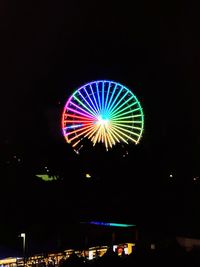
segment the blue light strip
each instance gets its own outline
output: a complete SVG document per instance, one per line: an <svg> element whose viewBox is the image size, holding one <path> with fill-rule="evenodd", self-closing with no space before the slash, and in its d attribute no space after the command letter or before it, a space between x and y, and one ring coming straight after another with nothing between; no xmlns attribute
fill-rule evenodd
<svg viewBox="0 0 200 267"><path fill-rule="evenodd" d="M98 80L96 83L96 85L97 93L99 105L99 110L101 110L102 109L100 97L99 90Z"/></svg>
<svg viewBox="0 0 200 267"><path fill-rule="evenodd" d="M110 81L108 87L107 92L105 104L105 108L107 108L107 104L108 98L110 91L111 83Z"/></svg>
<svg viewBox="0 0 200 267"><path fill-rule="evenodd" d="M127 224L117 223L105 222L91 221L89 222L83 222L81 223L96 225L104 226L115 227L122 227L124 228L137 226L133 224Z"/></svg>
<svg viewBox="0 0 200 267"><path fill-rule="evenodd" d="M65 129L71 129L81 127L84 125L82 124L79 124L75 125L71 125L64 128Z"/></svg>

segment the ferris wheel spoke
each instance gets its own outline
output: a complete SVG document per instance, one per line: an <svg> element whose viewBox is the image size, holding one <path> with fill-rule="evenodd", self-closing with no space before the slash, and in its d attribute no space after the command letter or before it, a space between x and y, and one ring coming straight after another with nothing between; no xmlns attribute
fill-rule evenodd
<svg viewBox="0 0 200 267"><path fill-rule="evenodd" d="M68 113L65 119L63 119L64 122L69 118L75 119L73 118L77 119L80 119L89 121L93 121L95 119L91 118L85 117L72 114Z"/></svg>
<svg viewBox="0 0 200 267"><path fill-rule="evenodd" d="M135 108L137 109L132 109L128 111L124 112L123 111L118 113L119 114L114 114L113 116L118 117L119 115L123 116L127 114L133 113L137 111L139 111L141 114L142 116L142 112L140 108ZM111 115L111 119L113 119L113 118ZM136 115L138 115L137 113Z"/></svg>
<svg viewBox="0 0 200 267"><path fill-rule="evenodd" d="M114 95L117 89L118 84L115 84L115 85L110 98L107 106L106 109L108 111L111 103Z"/></svg>
<svg viewBox="0 0 200 267"><path fill-rule="evenodd" d="M85 136L87 137L88 135L88 139L91 139L95 134L98 129L98 126L95 127L88 132Z"/></svg>
<svg viewBox="0 0 200 267"><path fill-rule="evenodd" d="M79 110L68 107L67 109L75 113L76 114L82 115L82 116L94 119L94 116L93 116L89 113L74 103L72 102L69 104L71 104L77 108L79 109Z"/></svg>
<svg viewBox="0 0 200 267"><path fill-rule="evenodd" d="M113 122L114 121L129 119L133 119L139 117L143 117L143 115L142 114L134 115L127 116L123 117L124 114L121 114L121 116L115 116L111 117Z"/></svg>
<svg viewBox="0 0 200 267"><path fill-rule="evenodd" d="M120 142L118 138L116 137L112 128L112 126L107 130L108 132L108 134L114 146L116 143L116 142Z"/></svg>
<svg viewBox="0 0 200 267"><path fill-rule="evenodd" d="M123 132L126 130L122 129L124 130L122 131L118 129L117 128L115 125L114 127L116 131L117 132L121 135L125 136L126 138L131 140L136 143L139 142L133 138L129 135L128 135L125 133ZM126 143L128 143L127 140Z"/></svg>
<svg viewBox="0 0 200 267"><path fill-rule="evenodd" d="M115 130L115 134L119 139L119 143L120 141L121 140L128 144L127 140L122 137L121 132L116 129L115 128L113 125L113 130Z"/></svg>
<svg viewBox="0 0 200 267"><path fill-rule="evenodd" d="M109 145L111 149L112 147L113 144L112 143L112 138L111 140L112 137L108 131L108 129L104 129L105 138L106 150L108 150Z"/></svg>
<svg viewBox="0 0 200 267"><path fill-rule="evenodd" d="M80 99L75 96L74 95L74 99L83 107L89 112L89 114L93 115L95 118L96 115L93 111L86 106Z"/></svg>
<svg viewBox="0 0 200 267"><path fill-rule="evenodd" d="M72 124L81 123L87 123L87 122L91 123L93 121L87 120L65 120L66 123L74 123Z"/></svg>
<svg viewBox="0 0 200 267"><path fill-rule="evenodd" d="M106 150L108 150L108 144L107 135L105 133L104 138L105 142Z"/></svg>
<svg viewBox="0 0 200 267"><path fill-rule="evenodd" d="M77 142L72 145L72 147L75 147L79 144L81 140L78 140Z"/></svg>
<svg viewBox="0 0 200 267"><path fill-rule="evenodd" d="M123 95L121 97L117 103L116 102L116 106L115 104L111 109L110 107L109 111L112 115L113 110L116 111L116 107L119 106L120 103L122 102L129 92L127 90L126 93ZM122 103L120 107L124 105L127 105L127 101L123 102L125 103ZM132 97L133 99L133 96Z"/></svg>
<svg viewBox="0 0 200 267"><path fill-rule="evenodd" d="M137 101L134 102L129 105L126 105L123 109L116 111L115 110L112 114L112 116L115 116L121 114L121 113L126 114L126 112L123 112L128 109L131 110L129 109L137 104ZM133 112L138 110L141 108L137 108L132 110Z"/></svg>
<svg viewBox="0 0 200 267"><path fill-rule="evenodd" d="M143 120L141 121L133 121L134 124L143 124Z"/></svg>
<svg viewBox="0 0 200 267"><path fill-rule="evenodd" d="M102 110L104 113L104 80L102 83Z"/></svg>
<svg viewBox="0 0 200 267"><path fill-rule="evenodd" d="M108 87L107 91L105 104L105 108L107 111L107 103L110 91L111 83L110 81Z"/></svg>
<svg viewBox="0 0 200 267"><path fill-rule="evenodd" d="M74 131L68 131L66 132L66 136L71 136L69 135L75 134L84 130L90 127L92 127L92 125L93 124L90 123L82 125L82 128L73 130Z"/></svg>
<svg viewBox="0 0 200 267"><path fill-rule="evenodd" d="M141 136L139 134L133 131L131 131L123 127L116 125L113 126L123 132L127 133L131 135L134 135L138 137Z"/></svg>
<svg viewBox="0 0 200 267"><path fill-rule="evenodd" d="M107 135L106 130L104 126L103 133L103 137L105 141L106 148L107 150L108 146Z"/></svg>
<svg viewBox="0 0 200 267"><path fill-rule="evenodd" d="M134 121L132 120L128 121L120 120L122 121L119 120L117 121L113 121L113 123L117 123L115 122L119 123L130 124L136 124L134 123L138 124L142 124L144 122L142 121Z"/></svg>
<svg viewBox="0 0 200 267"><path fill-rule="evenodd" d="M90 127L84 127L88 129L86 129L78 134L77 134L73 137L70 139L69 140L70 142L74 140L75 139L76 139L89 131L93 126L88 126ZM83 130L83 129L82 128L82 130Z"/></svg>
<svg viewBox="0 0 200 267"><path fill-rule="evenodd" d="M102 137L102 127L100 126L99 130L98 143L101 141Z"/></svg>
<svg viewBox="0 0 200 267"><path fill-rule="evenodd" d="M78 128L83 126L83 124L74 124L76 125L73 124L71 125L69 125L63 128L65 130Z"/></svg>
<svg viewBox="0 0 200 267"><path fill-rule="evenodd" d="M124 99L126 95L124 95L124 96L120 98L120 99L116 104L110 111L111 114L114 114L124 106L127 105L125 106L130 107L133 103L129 104L129 101L133 102L131 100L134 98L135 100L135 96L131 96L128 100L126 100L120 105L119 105ZM137 101L136 101L134 102L136 105Z"/></svg>
<svg viewBox="0 0 200 267"><path fill-rule="evenodd" d="M108 141L107 136L108 138L107 131L106 127L102 127L102 143L105 142L106 150L108 150Z"/></svg>
<svg viewBox="0 0 200 267"><path fill-rule="evenodd" d="M132 125L127 124L129 125L123 123L113 122L111 123L114 125L115 125L128 128L137 130L141 131L142 129L142 127L136 127Z"/></svg>
<svg viewBox="0 0 200 267"><path fill-rule="evenodd" d="M94 137L93 145L95 145L99 137L100 133L100 125L95 136Z"/></svg>
<svg viewBox="0 0 200 267"><path fill-rule="evenodd" d="M113 145L111 141L110 140L109 136L107 136L107 141L109 145L108 146L110 146L111 149ZM107 151L108 151L108 147L107 146Z"/></svg>
<svg viewBox="0 0 200 267"><path fill-rule="evenodd" d="M91 113L96 116L97 115L96 111L90 104L87 100L86 98L85 100L85 98L79 90L79 95L80 95L87 105L88 107L87 106L88 110L90 110Z"/></svg>
<svg viewBox="0 0 200 267"><path fill-rule="evenodd" d="M92 93L93 99L95 103L95 106L98 111L99 113L100 111L100 107L99 107L95 96L94 93L91 83L90 85L90 89Z"/></svg>
<svg viewBox="0 0 200 267"><path fill-rule="evenodd" d="M96 91L97 93L99 106L99 110L101 110L102 109L100 97L99 90L98 80L96 83Z"/></svg>
<svg viewBox="0 0 200 267"><path fill-rule="evenodd" d="M121 88L117 94L114 98L114 99L108 110L108 112L111 112L112 108L116 102L119 97L121 93L124 88L122 86Z"/></svg>
<svg viewBox="0 0 200 267"><path fill-rule="evenodd" d="M100 131L99 140L98 138L98 143L101 143L99 142L103 139L102 135L103 137L102 132L103 131ZM102 142L103 142L103 141L102 140Z"/></svg>
<svg viewBox="0 0 200 267"><path fill-rule="evenodd" d="M95 106L93 101L92 100L85 87L83 88L85 93L89 99L95 111L95 114L98 114L99 113L97 107Z"/></svg>

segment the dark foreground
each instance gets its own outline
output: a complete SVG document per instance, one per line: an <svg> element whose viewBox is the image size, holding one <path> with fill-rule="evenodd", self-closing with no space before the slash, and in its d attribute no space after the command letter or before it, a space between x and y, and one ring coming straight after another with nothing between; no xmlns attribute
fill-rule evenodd
<svg viewBox="0 0 200 267"><path fill-rule="evenodd" d="M75 267L89 266L93 267L100 266L123 266L127 267L132 266L138 267L139 266L159 266L165 267L173 265L176 266L198 266L200 259L200 251L196 250L191 251L187 252L180 248L178 249L167 250L157 251L138 251L131 254L127 256L119 256L113 252L108 252L103 256L99 258L93 260L88 261L78 257L75 254L70 256L66 261L60 262L60 267L77 266Z"/></svg>

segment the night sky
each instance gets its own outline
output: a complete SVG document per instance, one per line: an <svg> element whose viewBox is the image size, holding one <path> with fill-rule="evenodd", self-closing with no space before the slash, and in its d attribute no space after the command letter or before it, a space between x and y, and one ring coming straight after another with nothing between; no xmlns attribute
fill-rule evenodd
<svg viewBox="0 0 200 267"><path fill-rule="evenodd" d="M199 88L200 47L198 8L189 4L169 3L161 4L155 1L136 1L129 3L116 3L116 1L79 1L54 1L40 2L20 1L20 3L1 1L0 8L0 26L1 36L0 117L1 125L0 138L1 218L1 233L24 231L31 231L49 225L49 233L59 225L90 219L125 221L138 224L142 227L152 226L177 232L181 231L187 234L200 235L198 228L200 197L199 177L200 173L200 157ZM128 148L129 154L124 158L124 150L119 147L106 154L101 148L93 151L88 150L78 157L65 142L61 132L61 113L67 99L75 89L86 83L97 79L106 79L120 82L132 90L143 106L145 117L145 126L143 138L137 147L133 145ZM62 181L47 184L35 178L35 174L44 172L46 165L53 174L59 174ZM92 179L85 179L85 173L91 173ZM0 241L3 245L6 239L2 237Z"/></svg>

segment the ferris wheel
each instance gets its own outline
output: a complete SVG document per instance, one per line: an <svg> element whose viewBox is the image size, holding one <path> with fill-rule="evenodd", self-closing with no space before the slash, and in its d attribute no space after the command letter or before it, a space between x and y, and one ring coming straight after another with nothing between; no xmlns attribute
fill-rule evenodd
<svg viewBox="0 0 200 267"><path fill-rule="evenodd" d="M71 144L74 150L78 153L84 145L86 139L94 146L98 143L102 143L107 151L119 143L127 143L125 144L133 143L138 144L142 136L144 125L144 116L142 107L136 96L128 88L121 84L113 81L105 80L98 80L85 84L78 89L70 96L65 105L62 116L62 131L67 143Z"/></svg>

